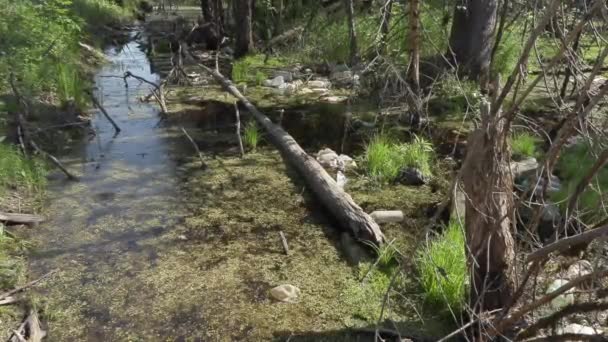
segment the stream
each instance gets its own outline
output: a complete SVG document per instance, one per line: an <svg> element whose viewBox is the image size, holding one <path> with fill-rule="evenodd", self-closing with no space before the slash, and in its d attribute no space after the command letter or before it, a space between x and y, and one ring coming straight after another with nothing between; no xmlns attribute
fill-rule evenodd
<svg viewBox="0 0 608 342"><path fill-rule="evenodd" d="M81 179L72 183L55 173L49 185L48 221L36 230L31 266L34 277L56 269L57 273L40 286L37 304L49 326L49 341L230 341L285 340L299 333L303 340L319 338L327 334L333 340L336 332L353 323L352 317L361 305L353 291L359 284L352 266L346 261L339 248L340 234L316 205L297 176L270 147L248 154L242 159L229 155L209 158L209 170L202 171L191 145L176 126L161 123L154 103L142 103L137 99L148 92L147 86L132 78L128 79L128 88L120 77L126 70L152 81L159 80L151 71L148 59L134 41L120 48L106 49L109 62L95 76L97 96L122 129L117 137L108 121L96 111L91 122L97 136L74 144L62 159ZM303 298L298 303L279 303L269 298L269 288L287 283L299 286ZM197 137L221 134L199 123L191 123L186 127ZM279 239L279 230L287 236L291 254L285 257Z"/></svg>

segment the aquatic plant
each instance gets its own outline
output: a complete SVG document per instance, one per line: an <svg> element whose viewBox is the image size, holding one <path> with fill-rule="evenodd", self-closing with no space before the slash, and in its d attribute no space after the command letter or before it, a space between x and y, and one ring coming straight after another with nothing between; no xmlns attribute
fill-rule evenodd
<svg viewBox="0 0 608 342"><path fill-rule="evenodd" d="M433 155L433 149L432 144L423 138L416 136L411 143L404 143L398 144L385 135L380 134L376 136L367 144L364 158L368 175L374 180L380 183L384 183L394 181L398 176L400 171L405 167L411 167L418 168L426 177L431 176L431 163Z"/></svg>
<svg viewBox="0 0 608 342"><path fill-rule="evenodd" d="M463 227L458 223L452 220L443 233L433 239L416 254L415 262L419 275L419 279L425 298L426 302L445 312L453 312L458 313L463 309L466 297L468 278Z"/></svg>
<svg viewBox="0 0 608 342"><path fill-rule="evenodd" d="M517 157L534 157L536 154L536 145L538 141L537 137L527 132L520 132L514 134L510 139L513 155Z"/></svg>
<svg viewBox="0 0 608 342"><path fill-rule="evenodd" d="M261 133L255 121L251 119L245 127L243 136L243 140L246 145L250 148L255 151L260 141L261 137Z"/></svg>

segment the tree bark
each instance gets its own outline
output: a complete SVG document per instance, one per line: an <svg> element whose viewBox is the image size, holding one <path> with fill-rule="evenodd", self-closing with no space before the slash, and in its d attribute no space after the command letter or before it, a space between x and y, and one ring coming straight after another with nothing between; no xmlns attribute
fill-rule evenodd
<svg viewBox="0 0 608 342"><path fill-rule="evenodd" d="M351 66L357 64L359 61L359 55L357 43L354 8L353 0L344 0L344 4L346 9L347 14L348 26L349 30L350 52L350 62Z"/></svg>
<svg viewBox="0 0 608 342"><path fill-rule="evenodd" d="M387 43L388 45L387 38L390 27L390 23L392 11L393 0L387 0L383 6L382 11L382 17L380 34L379 45L379 52L382 54L386 53Z"/></svg>
<svg viewBox="0 0 608 342"><path fill-rule="evenodd" d="M514 288L513 270L514 256L514 241L510 231L514 212L514 207L512 191L513 185L509 167L510 151L507 144L508 130L505 119L501 117L500 110L492 117L489 103L484 101L481 106L482 120L481 127L472 132L469 138L468 149L461 173L467 200L465 214L466 247L471 278L470 305L476 314L504 307L510 302Z"/></svg>
<svg viewBox="0 0 608 342"><path fill-rule="evenodd" d="M241 57L254 50L253 35L252 28L253 4L252 0L236 0L233 2L236 27L236 32L235 57Z"/></svg>
<svg viewBox="0 0 608 342"><path fill-rule="evenodd" d="M335 217L342 227L350 230L355 237L377 244L383 243L385 239L377 223L355 203L351 197L341 188L337 185L335 181L315 159L307 154L287 132L273 122L256 108L248 99L243 96L233 84L219 73L203 65L199 64L206 72L214 77L228 92L234 96L246 107L256 120L265 130L269 139L282 153L285 159L290 162L303 177L306 183L329 212Z"/></svg>
<svg viewBox="0 0 608 342"><path fill-rule="evenodd" d="M212 0L202 0L200 1L201 5L201 8L203 16L204 22L206 23L215 22L214 6L212 6Z"/></svg>
<svg viewBox="0 0 608 342"><path fill-rule="evenodd" d="M419 95L420 84L419 79L420 45L420 0L410 0L409 3L409 44L410 60L408 70L408 79L413 83L414 94Z"/></svg>
<svg viewBox="0 0 608 342"><path fill-rule="evenodd" d="M472 79L479 80L483 90L489 81L489 75L498 5L498 0L459 0L455 7L452 27L450 37L448 54L455 65L462 67L464 72Z"/></svg>

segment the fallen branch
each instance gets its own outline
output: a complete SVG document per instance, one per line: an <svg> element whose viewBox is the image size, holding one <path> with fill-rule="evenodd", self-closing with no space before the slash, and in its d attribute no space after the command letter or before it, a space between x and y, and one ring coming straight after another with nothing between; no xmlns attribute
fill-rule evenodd
<svg viewBox="0 0 608 342"><path fill-rule="evenodd" d="M569 315L597 311L603 311L608 310L608 302L586 302L584 303L576 303L568 305L556 312L540 319L518 334L518 339L528 338L533 336L541 329L548 328L563 318Z"/></svg>
<svg viewBox="0 0 608 342"><path fill-rule="evenodd" d="M181 127L181 129L184 134L188 139L194 148L198 155L201 162L201 168L206 169L207 167L206 162L205 164L204 159L202 153L199 148L197 144L194 140L188 133L184 127Z"/></svg>
<svg viewBox="0 0 608 342"><path fill-rule="evenodd" d="M62 164L57 158L38 147L38 146L34 141L30 139L29 142L30 146L39 153L46 157L68 177L68 179L76 181L78 177L69 172Z"/></svg>
<svg viewBox="0 0 608 342"><path fill-rule="evenodd" d="M124 76L125 80L128 77L132 77L140 81L148 84L153 87L151 94L147 96L144 100L148 101L150 97L155 97L161 108L161 114L167 114L168 111L164 94L164 87L168 78L176 71L175 66L170 72L166 79L159 84L150 81L140 76L135 75L129 71L125 72Z"/></svg>
<svg viewBox="0 0 608 342"><path fill-rule="evenodd" d="M49 272L37 279L27 283L25 285L18 287L14 289L1 294L0 295L0 300L3 300L20 292L39 283L52 275L58 271L54 270Z"/></svg>
<svg viewBox="0 0 608 342"><path fill-rule="evenodd" d="M294 166L304 178L307 184L316 195L321 202L340 223L345 228L349 229L353 235L361 240L367 240L377 244L383 243L385 238L379 227L368 214L363 211L344 190L339 187L335 181L314 158L308 155L288 133L279 126L274 124L269 118L262 113L245 97L239 91L232 83L218 72L199 63L199 67L212 76L223 86L225 90L234 96L243 104L266 131L270 140L283 154L284 158Z"/></svg>
<svg viewBox="0 0 608 342"><path fill-rule="evenodd" d="M5 298L1 300L0 301L0 306L4 305L8 305L13 304L19 301L19 298L11 296Z"/></svg>
<svg viewBox="0 0 608 342"><path fill-rule="evenodd" d="M527 263L541 259L554 252L562 251L566 250L572 246L578 245L582 243L586 243L598 238L608 235L608 225L602 227L587 231L583 233L570 237L561 239L537 250L527 256L526 261Z"/></svg>
<svg viewBox="0 0 608 342"><path fill-rule="evenodd" d="M281 231L279 231L279 236L280 234L281 241L284 251L286 255L289 255L289 249L288 245L287 240L283 232Z"/></svg>
<svg viewBox="0 0 608 342"><path fill-rule="evenodd" d="M120 133L121 129L120 128L117 124L111 117L104 107L102 106L94 95L93 93L87 91L93 103L102 113L110 123L111 123L115 130L116 134Z"/></svg>
<svg viewBox="0 0 608 342"><path fill-rule="evenodd" d="M240 122L240 115L237 103L236 102L234 103L236 118L236 133L239 145L240 153L242 159L244 156L244 149L241 136L240 127L241 127Z"/></svg>
<svg viewBox="0 0 608 342"><path fill-rule="evenodd" d="M45 220L43 216L29 214L11 213L0 212L0 221L15 223L20 224L35 224L43 222Z"/></svg>

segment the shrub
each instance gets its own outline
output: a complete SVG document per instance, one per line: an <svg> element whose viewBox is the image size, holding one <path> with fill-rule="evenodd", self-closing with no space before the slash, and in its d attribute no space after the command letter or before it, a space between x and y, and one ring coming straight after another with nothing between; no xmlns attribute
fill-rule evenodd
<svg viewBox="0 0 608 342"><path fill-rule="evenodd" d="M536 154L536 145L538 141L537 137L529 133L525 132L521 132L519 133L515 133L510 139L513 155L517 157L534 157Z"/></svg>
<svg viewBox="0 0 608 342"><path fill-rule="evenodd" d="M406 167L411 167L418 168L426 177L431 176L431 162L433 154L433 149L431 144L423 138L419 137L415 137L412 143L397 144L385 135L377 135L370 141L366 147L365 158L365 163L368 175L377 182L382 183L393 181L398 177L400 170Z"/></svg>
<svg viewBox="0 0 608 342"><path fill-rule="evenodd" d="M245 126L243 139L246 145L250 148L255 151L259 142L261 138L261 134L257 125L255 121L252 120Z"/></svg>
<svg viewBox="0 0 608 342"><path fill-rule="evenodd" d="M452 221L443 233L435 238L425 247L418 252L415 261L419 273L420 283L424 292L426 302L445 312L453 311L459 313L464 307L467 290L468 276L465 249L464 232L460 224Z"/></svg>

